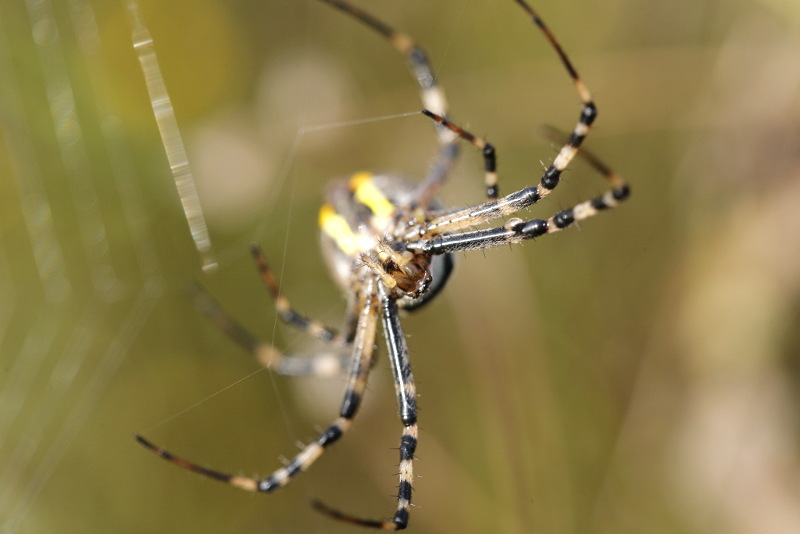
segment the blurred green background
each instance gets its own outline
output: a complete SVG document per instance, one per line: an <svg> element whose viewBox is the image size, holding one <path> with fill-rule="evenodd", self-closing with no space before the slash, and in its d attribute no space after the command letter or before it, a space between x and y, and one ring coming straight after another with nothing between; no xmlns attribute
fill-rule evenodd
<svg viewBox="0 0 800 534"><path fill-rule="evenodd" d="M271 496L249 494L171 467L133 443L134 431L192 460L234 473L267 475L336 416L343 380L284 379L265 370L206 322L185 296L186 284L198 280L252 331L292 353L311 353L318 347L279 323L246 250L251 240L262 244L290 300L305 313L338 325L345 304L325 271L318 247L316 216L328 179L367 169L423 176L437 148L432 126L419 115L351 124L419 110L417 91L401 57L372 32L323 4L309 0L140 0L185 142L220 268L203 273L177 194L132 42L125 1L9 0L0 4L0 458L0 533L68 532L354 532L309 510L311 497L365 517L389 517L394 507L399 426L390 375L382 358L374 372L366 401L351 432L291 486ZM455 275L441 299L404 321L420 395L420 456L410 528L415 532L590 533L800 533L800 104L800 3L774 0L595 1L535 2L597 99L600 115L587 144L632 183L630 202L566 232L512 248L459 255ZM449 98L453 119L497 145L503 192L535 182L556 149L536 133L544 122L571 129L580 111L575 92L551 48L512 0L364 0L359 4L425 45ZM578 161L554 195L528 215L542 217L603 191L604 182ZM466 146L442 198L447 205L475 204L482 196L481 156Z"/></svg>

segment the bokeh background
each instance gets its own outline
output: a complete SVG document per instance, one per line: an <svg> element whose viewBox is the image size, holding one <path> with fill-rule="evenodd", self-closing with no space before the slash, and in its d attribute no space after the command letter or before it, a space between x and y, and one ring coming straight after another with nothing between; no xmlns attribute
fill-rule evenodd
<svg viewBox="0 0 800 534"><path fill-rule="evenodd" d="M203 272L175 187L132 41L126 1L8 0L0 4L0 484L0 533L356 532L309 511L311 497L367 517L388 517L393 509L399 434L390 374L382 359L374 372L366 402L350 434L288 488L270 496L248 494L170 466L133 443L134 431L194 461L235 473L266 475L336 416L343 380L284 379L265 370L207 323L185 295L187 283L200 282L250 329L291 353L311 353L318 347L279 323L246 251L249 241L261 243L296 307L337 325L345 304L326 274L318 247L316 216L328 180L363 168L422 177L437 149L432 126L420 115L386 118L420 109L417 91L401 57L369 30L319 2L290 0L139 0L187 148L219 268ZM587 145L629 179L634 191L629 203L566 232L521 246L462 255L445 295L404 322L420 394L421 439L411 528L414 532L788 534L800 531L800 2L776 0L565 0L534 3L565 47L596 98L601 113ZM512 0L360 1L361 5L425 45L450 101L453 118L498 146L503 191L536 182L556 149L537 133L541 123L571 129L580 111L576 95L552 50ZM529 215L543 217L604 190L603 181L581 162L571 167L558 191ZM482 199L481 157L467 146L442 199L449 205L465 205Z"/></svg>

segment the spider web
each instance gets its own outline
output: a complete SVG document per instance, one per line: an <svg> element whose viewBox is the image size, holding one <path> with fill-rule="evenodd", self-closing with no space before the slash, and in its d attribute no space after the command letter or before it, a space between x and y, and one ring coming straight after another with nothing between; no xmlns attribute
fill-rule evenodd
<svg viewBox="0 0 800 534"><path fill-rule="evenodd" d="M76 1L63 5L34 1L0 8L0 71L2 75L4 207L0 273L3 299L0 329L4 365L0 379L0 522L3 532L21 532L42 494L123 362L163 293L163 276L142 190L135 178L143 171L134 163L134 152L117 116L101 95L98 52L101 45L95 14L88 2ZM122 248L131 255L126 259L118 255ZM108 207L119 213L111 218Z"/></svg>

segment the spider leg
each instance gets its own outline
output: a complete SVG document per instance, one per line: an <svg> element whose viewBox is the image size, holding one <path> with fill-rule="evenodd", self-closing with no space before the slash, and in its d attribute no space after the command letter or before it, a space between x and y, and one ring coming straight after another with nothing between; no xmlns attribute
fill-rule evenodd
<svg viewBox="0 0 800 534"><path fill-rule="evenodd" d="M474 135L457 126L442 116L427 109L423 109L422 113L436 122L443 127L455 133L458 137L467 141L480 150L484 159L485 177L484 181L487 186L487 197L490 201L498 198L499 190L497 186L498 180L496 166L496 152L495 147L482 138Z"/></svg>
<svg viewBox="0 0 800 534"><path fill-rule="evenodd" d="M413 461L418 437L416 395L415 383L411 370L407 346L398 315L398 308L396 299L386 294L386 289L382 284L380 288L381 306L381 319L386 340L394 379L398 405L403 429L400 445L399 482L397 500L397 508L391 520L372 520L359 518L331 508L317 500L312 503L315 509L335 519L353 524L385 530L401 530L407 527L412 494L413 472Z"/></svg>
<svg viewBox="0 0 800 534"><path fill-rule="evenodd" d="M523 220L518 218L510 219L503 226L482 230L437 236L430 239L406 243L406 247L409 251L434 255L451 253L459 251L476 250L517 243L543 235L560 231L579 221L595 216L601 211L615 207L629 196L630 188L619 175L610 171L609 181L620 183L619 185L590 200L582 202L568 209L559 212L546 220L540 219Z"/></svg>
<svg viewBox="0 0 800 534"><path fill-rule="evenodd" d="M264 366L282 375L291 376L325 376L338 375L346 371L349 358L341 352L345 346L330 352L320 353L308 356L291 356L285 355L276 347L259 339L244 327L222 308L218 302L199 284L191 284L188 289L189 295L196 307L221 331L237 344L243 348Z"/></svg>
<svg viewBox="0 0 800 534"><path fill-rule="evenodd" d="M285 466L275 471L266 478L258 479L233 475L210 469L178 457L138 435L134 437L140 444L167 461L185 469L248 491L269 493L288 484L293 477L304 471L319 458L326 448L337 441L349 428L356 414L365 391L373 353L378 319L377 299L374 279L370 278L366 283L366 290L360 301L360 311L353 348L352 365L338 418L313 442L307 445Z"/></svg>
<svg viewBox="0 0 800 534"><path fill-rule="evenodd" d="M559 184L561 174L579 151L580 146L588 134L591 126L597 115L597 109L593 101L591 94L552 32L534 10L523 0L515 0L528 14L556 52L570 77L581 101L582 107L578 122L561 148L550 166L546 169L537 186L528 187L502 198L489 196L490 201L478 206L455 211L435 218L427 226L426 230L434 234L449 232L484 222L510 214L530 205L547 196ZM446 128L483 151L486 168L487 185L494 170L494 150L486 141L453 124L442 115L433 110L422 112L437 121L442 127ZM493 180L497 183L496 174ZM414 238L411 233L408 238Z"/></svg>
<svg viewBox="0 0 800 534"><path fill-rule="evenodd" d="M546 220L534 219L526 221L517 218L509 220L504 226L489 229L438 236L427 240L411 241L406 244L408 250L429 253L435 255L469 250L482 249L516 243L567 228L575 222L587 219L606 209L615 207L630 196L630 188L623 178L594 154L582 147L577 149L577 154L584 159L605 178L611 188L602 195L574 206L558 213ZM433 220L426 229L429 235L442 232L445 228L470 226L512 213L537 202L542 198L536 194L537 188L527 188L507 196L495 202L491 202L442 216ZM563 141L565 135L551 126L544 126L543 130L546 136L557 141ZM447 224L456 220L460 222L456 225ZM440 117L433 117L437 120L448 122ZM457 127L453 127L460 132L468 133Z"/></svg>
<svg viewBox="0 0 800 534"><path fill-rule="evenodd" d="M424 108L440 116L447 116L447 101L443 90L438 84L426 52L407 34L397 31L372 15L342 0L322 0L352 16L377 32L389 41L398 51L406 56L411 70L421 89L421 98ZM438 125L437 130L439 141L442 146L432 169L421 183L414 197L418 205L426 205L438 192L445 180L451 164L457 157L458 150L454 142L458 138L448 128ZM499 192L496 173L492 164L486 159L487 171L485 175L486 195L488 199L497 199Z"/></svg>
<svg viewBox="0 0 800 534"><path fill-rule="evenodd" d="M534 204L545 197L544 179L538 186L525 188L493 201L486 202L476 206L446 212L435 217L421 231L429 236L477 225L501 217L509 215ZM612 192L617 201L622 200L630 194L630 188L621 177L592 153L581 147L575 147L576 154L588 161L592 167L602 174L612 187ZM424 110L425 114L456 133L461 137L479 148L490 146L483 140L440 116ZM551 126L547 126L542 128L549 138L569 143L574 134L568 137ZM410 240L420 235L420 229L414 229L405 237ZM614 199L609 198L606 207L610 207ZM600 202L597 198L595 203Z"/></svg>
<svg viewBox="0 0 800 534"><path fill-rule="evenodd" d="M281 292L277 280L272 272L260 247L255 243L250 246L251 253L264 283L273 298L276 310L281 318L286 323L324 342L346 347L348 340L340 335L336 329L325 325L318 321L310 319L294 310L289 301ZM353 335L348 332L348 336Z"/></svg>
<svg viewBox="0 0 800 534"><path fill-rule="evenodd" d="M444 233L472 226L513 213L538 201L542 195L538 192L541 188L541 183L539 187L529 187L500 198L491 198L488 202L466 208L447 210L439 214L426 224L422 231L428 235ZM473 134L443 117L427 110L421 112L444 127L450 130L482 151L484 157L486 174L494 173L496 169L496 155L494 147L483 139ZM420 229L414 229L406 235L406 239L412 239L420 233Z"/></svg>
<svg viewBox="0 0 800 534"><path fill-rule="evenodd" d="M617 173L592 152L583 147L578 150L578 155L586 161L598 172L603 176L613 189L618 190L621 195L623 189L627 189L627 193L622 196L628 196L630 193L630 187L618 173ZM540 129L545 136L556 142L563 142L568 136L551 125L542 125Z"/></svg>
<svg viewBox="0 0 800 534"><path fill-rule="evenodd" d="M447 102L443 91L438 85L426 53L410 36L402 32L397 31L382 21L361 9L342 0L322 0L326 3L343 11L371 28L389 41L396 50L406 56L410 68L421 90L421 97L424 107L430 109L439 115L447 115ZM445 144L453 141L454 137L444 129L438 128L440 143Z"/></svg>
<svg viewBox="0 0 800 534"><path fill-rule="evenodd" d="M591 126L597 115L597 109L588 88L584 83L554 35L535 11L529 6L525 0L515 0L528 14L536 25L542 32L558 55L563 65L567 71L574 85L582 104L582 108L579 120L569 137L560 150L553 162L545 172L540 181L540 196L545 197L559 184L561 174L575 156L581 144L588 134Z"/></svg>
<svg viewBox="0 0 800 534"><path fill-rule="evenodd" d="M546 195L541 192L545 190L543 179L538 186L533 186L522 189L498 199L494 199L476 206L445 211L432 219L422 229L416 228L412 230L404 237L411 241L420 235L435 235L453 231L473 226L514 213L535 203ZM493 147L481 138L456 125L447 119L424 109L424 114L454 132L461 138L468 141L483 152L487 170L494 165L495 152Z"/></svg>
<svg viewBox="0 0 800 534"><path fill-rule="evenodd" d="M441 145L439 152L433 161L429 170L425 177L417 186L412 194L413 201L413 205L407 207L406 211L413 212L414 208L418 206L428 206L437 195L448 177L453 165L458 158L459 148L457 142L452 142ZM491 186L494 191L497 191L497 184L487 186L487 192Z"/></svg>
<svg viewBox="0 0 800 534"><path fill-rule="evenodd" d="M253 243L251 251L263 280L274 300L276 309L284 322L307 333L334 347L336 350L307 357L287 356L271 344L263 342L251 333L222 308L214 298L198 284L189 285L189 294L197 308L213 323L232 340L250 353L263 365L283 375L294 376L316 375L320 376L339 374L345 370L349 360L341 351L348 349L354 335L355 323L355 315L352 309L348 309L347 332L346 336L340 335L336 330L321 323L310 319L294 311L289 302L280 292L280 288L259 247Z"/></svg>

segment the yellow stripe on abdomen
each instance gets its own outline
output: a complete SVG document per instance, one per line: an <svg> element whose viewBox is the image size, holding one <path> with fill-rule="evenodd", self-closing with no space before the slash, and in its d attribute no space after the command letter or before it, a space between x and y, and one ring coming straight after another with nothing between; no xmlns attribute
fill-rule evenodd
<svg viewBox="0 0 800 534"><path fill-rule="evenodd" d="M373 174L366 172L362 172L353 175L349 182L350 187L354 194L355 199L369 208L372 213L382 221L387 220L395 210L395 206L391 203L384 193L375 185L373 178Z"/></svg>
<svg viewBox="0 0 800 534"><path fill-rule="evenodd" d="M329 203L322 206L319 215L319 224L321 231L335 242L339 249L351 256L360 250L357 237L353 232L345 218L335 212L334 208Z"/></svg>

